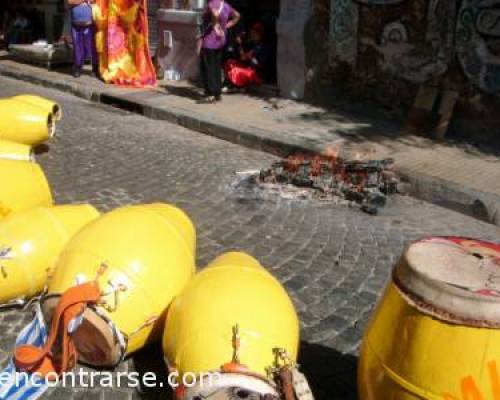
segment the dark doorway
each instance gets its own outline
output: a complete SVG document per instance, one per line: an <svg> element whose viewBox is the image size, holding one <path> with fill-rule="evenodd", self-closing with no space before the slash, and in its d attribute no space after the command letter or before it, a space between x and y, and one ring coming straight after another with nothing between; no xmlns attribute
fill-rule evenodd
<svg viewBox="0 0 500 400"><path fill-rule="evenodd" d="M277 76L276 62L277 46L277 34L276 27L280 11L280 0L227 0L235 9L239 11L242 17L241 22L230 32L229 41L244 32L248 33L251 26L256 22L260 22L264 25L265 31L265 40L269 48L269 68L266 74L266 83L275 83Z"/></svg>

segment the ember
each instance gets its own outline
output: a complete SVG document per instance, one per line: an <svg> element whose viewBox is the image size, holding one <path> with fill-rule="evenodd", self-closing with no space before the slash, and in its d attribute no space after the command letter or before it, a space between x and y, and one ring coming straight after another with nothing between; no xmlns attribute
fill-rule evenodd
<svg viewBox="0 0 500 400"><path fill-rule="evenodd" d="M260 185L289 185L306 189L313 192L315 196L324 199L341 198L360 205L361 209L366 212L374 215L378 213L379 208L384 207L388 196L397 192L399 182L396 176L394 159L374 160L345 160L334 154L312 156L302 155L291 156L275 163L268 169L262 170L256 182Z"/></svg>

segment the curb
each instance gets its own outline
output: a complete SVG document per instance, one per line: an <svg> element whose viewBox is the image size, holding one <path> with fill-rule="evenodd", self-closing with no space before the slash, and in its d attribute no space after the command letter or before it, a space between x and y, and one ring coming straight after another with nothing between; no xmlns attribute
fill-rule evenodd
<svg viewBox="0 0 500 400"><path fill-rule="evenodd" d="M35 76L0 64L0 75L67 92L89 101L108 105L139 114L152 119L167 121L195 131L222 139L245 147L270 153L281 157L300 152L309 154L322 152L321 146L313 143L306 146L301 143L294 143L290 140L285 138L277 138L275 133L249 126L229 124L222 120L202 115L195 115L192 111L176 107L155 107L139 100L116 94L111 90L104 90L88 87L62 79L53 80L39 76ZM500 226L500 196L484 192L448 181L408 169L399 169L399 173L403 180L409 184L408 194L414 197L461 213L475 218L485 222Z"/></svg>

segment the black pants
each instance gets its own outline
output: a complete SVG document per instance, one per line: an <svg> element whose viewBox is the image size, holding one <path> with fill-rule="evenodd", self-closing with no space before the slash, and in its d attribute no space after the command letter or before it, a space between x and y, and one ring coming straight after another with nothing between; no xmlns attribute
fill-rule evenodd
<svg viewBox="0 0 500 400"><path fill-rule="evenodd" d="M223 51L222 49L218 50L208 49L203 48L201 51L200 60L200 64L201 75L205 91L205 95L210 96L220 96L222 89L222 59Z"/></svg>

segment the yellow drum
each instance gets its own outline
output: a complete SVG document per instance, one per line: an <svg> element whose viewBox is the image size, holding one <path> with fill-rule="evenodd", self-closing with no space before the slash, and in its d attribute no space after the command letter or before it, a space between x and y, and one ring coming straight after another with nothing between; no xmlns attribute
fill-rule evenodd
<svg viewBox="0 0 500 400"><path fill-rule="evenodd" d="M401 400L429 399L434 400L500 400L500 273L500 245L469 239L448 237L444 238L429 238L415 243L410 246L395 269L393 279L379 305L366 333L362 347L358 378L360 400L396 399Z"/></svg>
<svg viewBox="0 0 500 400"><path fill-rule="evenodd" d="M13 212L37 206L48 206L52 205L52 197L49 185L45 176L40 166L35 163L24 161L19 161L0 159L0 219L8 215Z"/></svg>
<svg viewBox="0 0 500 400"><path fill-rule="evenodd" d="M62 119L63 114L61 106L57 103L46 98L34 95L19 95L12 98L14 100L29 104L38 107L51 114L54 118L54 120L58 121Z"/></svg>
<svg viewBox="0 0 500 400"><path fill-rule="evenodd" d="M115 366L127 355L140 349L162 329L166 310L172 300L184 287L195 273L195 230L191 220L180 210L165 203L121 208L107 214L87 226L72 239L61 255L50 283L47 296L42 301L43 312L49 321L59 296L73 286L96 279L102 292L102 298L99 306L85 310L83 323L73 336L82 360L88 364L100 367Z"/></svg>
<svg viewBox="0 0 500 400"><path fill-rule="evenodd" d="M22 302L38 294L42 291L53 268L56 260L63 248L75 233L92 220L98 217L99 213L95 208L89 205L73 205L75 206L38 207L12 214L0 222L0 304L8 304L12 302Z"/></svg>
<svg viewBox="0 0 500 400"><path fill-rule="evenodd" d="M55 120L52 114L46 110L34 105L11 99L0 99L0 139L12 141L29 145L35 145L40 144L54 136L55 132Z"/></svg>
<svg viewBox="0 0 500 400"><path fill-rule="evenodd" d="M23 161L35 161L34 154L31 146L14 142L4 140L0 140L0 159L7 159Z"/></svg>
<svg viewBox="0 0 500 400"><path fill-rule="evenodd" d="M194 386L185 385L177 391L177 399L214 398L220 399L263 398L265 394L277 396L277 387L268 374L276 365L277 349L293 363L297 357L299 338L299 323L294 307L287 293L277 280L268 273L255 259L240 253L229 253L217 259L191 281L181 295L175 299L169 310L163 341L166 364L179 375L179 383L184 383L194 376L199 378ZM210 374L217 373L217 378L209 382ZM240 397L249 395L263 397Z"/></svg>

